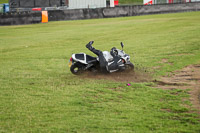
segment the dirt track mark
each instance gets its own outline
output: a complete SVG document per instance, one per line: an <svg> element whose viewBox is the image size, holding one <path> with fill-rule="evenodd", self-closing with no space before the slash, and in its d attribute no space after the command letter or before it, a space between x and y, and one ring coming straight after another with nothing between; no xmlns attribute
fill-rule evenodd
<svg viewBox="0 0 200 133"><path fill-rule="evenodd" d="M82 76L84 78L99 79L110 80L120 82L148 82L152 81L152 77L150 73L145 70L140 70L136 69L138 70L127 72L118 72L109 74L95 73L97 74L91 73L87 73Z"/></svg>
<svg viewBox="0 0 200 133"><path fill-rule="evenodd" d="M200 114L200 65L190 65L178 71L176 71L171 75L173 76L167 76L161 77L159 81L154 81L157 85L156 88L171 89L191 89L191 91L189 92L191 96L190 100L195 108L197 109L199 114ZM129 72L107 74L95 73L97 74L91 73L85 73L87 74L80 76L83 78L100 79L117 81L118 82L151 82L154 80L153 79L151 75L153 74L146 72L146 70L143 70L139 69L134 72L133 71Z"/></svg>
<svg viewBox="0 0 200 133"><path fill-rule="evenodd" d="M192 89L189 92L191 96L190 99L190 100L195 108L197 109L199 114L200 114L200 65L189 65L181 70L177 71L176 70L172 76L168 76L160 77L162 78L158 81L154 81L157 83L157 87L159 88L168 89Z"/></svg>
<svg viewBox="0 0 200 133"><path fill-rule="evenodd" d="M173 63L168 61L168 59L164 58L158 63L166 63L170 65L173 65Z"/></svg>

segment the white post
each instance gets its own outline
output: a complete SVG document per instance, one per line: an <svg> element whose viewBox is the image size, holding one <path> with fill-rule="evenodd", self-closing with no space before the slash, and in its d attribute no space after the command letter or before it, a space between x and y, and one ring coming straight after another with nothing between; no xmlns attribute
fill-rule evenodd
<svg viewBox="0 0 200 133"><path fill-rule="evenodd" d="M114 7L114 0L110 0L110 7Z"/></svg>

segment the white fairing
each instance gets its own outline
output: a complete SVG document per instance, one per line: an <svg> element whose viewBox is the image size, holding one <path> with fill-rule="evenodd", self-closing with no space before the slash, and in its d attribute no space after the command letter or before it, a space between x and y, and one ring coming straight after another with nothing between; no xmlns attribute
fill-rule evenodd
<svg viewBox="0 0 200 133"><path fill-rule="evenodd" d="M116 49L118 52L118 54L123 60L124 58L125 62L130 61L130 56L126 54L125 53L123 50ZM75 55L77 54L73 54L72 57L74 61L79 62L84 64L88 64L86 61L86 54L84 53L80 53L78 54L83 54L84 58L83 60L79 59L77 59ZM109 53L111 52L105 51L103 51L103 55L105 58L107 62L111 62L113 60L113 56ZM98 60L99 60L98 56L97 59Z"/></svg>
<svg viewBox="0 0 200 133"><path fill-rule="evenodd" d="M125 52L121 50L117 49L118 53L119 56L123 57L125 54Z"/></svg>
<svg viewBox="0 0 200 133"><path fill-rule="evenodd" d="M113 58L111 54L109 54L111 53L107 51L103 51L103 55L108 63L109 62L112 60L113 60Z"/></svg>
<svg viewBox="0 0 200 133"><path fill-rule="evenodd" d="M118 53L118 54L121 58L125 60L125 62L131 61L130 60L130 56L127 54L122 50L117 49Z"/></svg>
<svg viewBox="0 0 200 133"><path fill-rule="evenodd" d="M84 64L88 64L86 61L86 54L84 53L79 53L84 55L84 60L77 59L75 56L77 54L73 54L72 57L74 61L80 62Z"/></svg>

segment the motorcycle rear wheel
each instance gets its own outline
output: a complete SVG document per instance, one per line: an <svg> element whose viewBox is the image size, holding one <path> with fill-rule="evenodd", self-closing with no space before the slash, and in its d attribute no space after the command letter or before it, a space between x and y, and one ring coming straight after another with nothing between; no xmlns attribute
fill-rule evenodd
<svg viewBox="0 0 200 133"><path fill-rule="evenodd" d="M74 74L76 75L80 75L83 71L82 66L81 67L80 63L76 63L74 64L70 67L70 71Z"/></svg>

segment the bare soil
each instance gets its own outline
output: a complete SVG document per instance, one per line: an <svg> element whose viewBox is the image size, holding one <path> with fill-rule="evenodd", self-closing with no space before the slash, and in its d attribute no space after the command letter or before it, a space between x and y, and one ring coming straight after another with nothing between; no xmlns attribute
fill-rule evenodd
<svg viewBox="0 0 200 133"><path fill-rule="evenodd" d="M190 99L191 103L192 101L193 107L197 109L199 114L200 114L200 65L190 65L180 70L176 71L172 73L171 72L171 76L164 76L162 77L158 80L154 81L151 75L153 75L151 73L141 69L136 69L135 71L125 72L118 72L110 74L92 73L87 73L81 76L83 78L99 79L110 80L120 82L127 82L125 83L132 82L152 82L152 81L156 83L156 88L169 89L190 89L189 94L191 95ZM162 62L164 63L168 63L168 61L167 59L163 59Z"/></svg>
<svg viewBox="0 0 200 133"><path fill-rule="evenodd" d="M99 79L110 80L120 82L147 82L152 81L152 77L150 73L145 71L146 70L134 70L136 71L123 72L119 72L107 74L97 73L93 74L95 73L89 73L89 72L84 74L84 75L81 76L84 78Z"/></svg>
<svg viewBox="0 0 200 133"><path fill-rule="evenodd" d="M200 65L190 65L180 70L176 71L170 76L164 76L159 79L159 81L154 81L158 84L157 85L156 87L166 89L190 89L189 94L191 95L190 99L191 103L192 101L193 107L197 109L199 114L200 114Z"/></svg>

